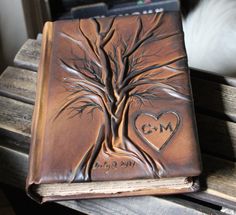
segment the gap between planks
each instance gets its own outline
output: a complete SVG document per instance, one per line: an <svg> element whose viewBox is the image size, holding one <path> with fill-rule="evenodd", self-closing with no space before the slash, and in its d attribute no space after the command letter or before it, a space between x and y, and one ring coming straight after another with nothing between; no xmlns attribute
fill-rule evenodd
<svg viewBox="0 0 236 215"><path fill-rule="evenodd" d="M28 70L15 68L13 67L8 67L0 77L0 95L8 97L12 99L12 101L3 99L2 104L3 109L0 113L2 115L2 119L0 119L0 123L4 124L6 120L9 121L10 117L15 115L14 111L20 110L22 111L21 115L25 118L31 120L31 115L28 114L33 112L33 107L25 105L25 109L21 104L14 100L25 102L29 104L34 104L37 73ZM199 137L201 145L202 150L210 154L214 154L218 156L224 157L231 160L235 160L236 154L236 123L220 119L203 114L198 113L196 116L198 128ZM18 125L13 119L12 124L12 128L16 128ZM205 92L202 92L197 96L200 97ZM6 108L8 107L10 112L8 114ZM25 125L26 121L22 121L23 125ZM27 122L29 127L32 123ZM29 130L31 128L26 128ZM208 126L213 125L215 126Z"/></svg>
<svg viewBox="0 0 236 215"><path fill-rule="evenodd" d="M224 118L230 119L232 121L236 122L236 78L231 78L208 72L198 71L194 69L190 72L193 89L193 94L196 106L210 112L212 111L219 114L219 117ZM41 40L36 40L28 39L18 52L14 60L15 65L24 68L30 69L34 71L37 71L39 65L41 46ZM212 97L214 94L214 99L208 99Z"/></svg>
<svg viewBox="0 0 236 215"><path fill-rule="evenodd" d="M79 200L62 201L56 202L70 208L86 213L93 214L150 214L187 214L224 214L218 211L201 205L196 203L177 198L174 196L159 197L147 196L141 196L137 197L111 198L101 199ZM21 189L25 187L25 182L27 174L28 168L28 154L12 149L2 146L0 146L0 174L5 176L1 178L0 177L0 181L17 187ZM140 207L140 205L144 205L144 207Z"/></svg>
<svg viewBox="0 0 236 215"><path fill-rule="evenodd" d="M235 201L236 195L234 191L236 188L235 180L236 176L236 172L235 163L231 162L205 155L203 165L204 163L204 178L206 179L206 183L209 189L217 191L210 196L215 196L223 198L221 197L229 196L226 198L230 201ZM27 104L4 97L0 97L0 101L10 104L12 101L12 105L8 105L8 107L11 106L10 111L7 112L10 117L18 107L17 105L22 106L21 110L26 112L22 114L26 114L28 112L26 106L31 106L31 110L34 106ZM18 129L19 133L22 132L22 127L30 136L30 124L27 124L27 122L30 122L30 117L26 123L23 118L19 118L19 120L16 124L15 121L8 121L8 128L12 127L16 130ZM0 127L2 130L2 125L6 124L4 122L0 123ZM25 130L25 126L28 126L28 129ZM15 127L17 124L18 122L19 126ZM5 127L6 131L7 133L7 129ZM20 134L23 136L25 134ZM5 101L8 100L8 102ZM1 109L0 112L1 114Z"/></svg>

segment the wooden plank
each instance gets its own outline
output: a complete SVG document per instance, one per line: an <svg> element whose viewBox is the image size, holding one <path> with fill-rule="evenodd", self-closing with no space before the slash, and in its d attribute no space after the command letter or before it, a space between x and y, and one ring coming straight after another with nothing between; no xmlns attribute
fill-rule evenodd
<svg viewBox="0 0 236 215"><path fill-rule="evenodd" d="M101 214L107 214L112 212L117 215L119 211L122 207L129 215L133 210L133 214L142 214L148 210L151 214L151 212L162 212L165 214L170 214L174 213L173 209L177 210L180 214L187 214L192 212L196 212L200 211L204 214L219 214L217 213L212 213L213 211L211 209L192 203L181 200L178 200L177 203L172 203L177 201L176 200L168 199L167 200L159 198L147 196L142 197L113 198L103 199L89 200L71 201L67 201L57 202L66 206L86 213L93 214L98 214L99 210ZM0 178L1 182L16 186L20 188L24 188L28 166L28 154L20 152L15 150L0 146L0 174L5 176L2 178ZM140 204L144 205L144 207L140 207ZM195 210L191 209L195 208Z"/></svg>
<svg viewBox="0 0 236 215"><path fill-rule="evenodd" d="M34 104L36 87L37 73L35 73L29 70L21 69L13 67L7 67L7 68L2 74L0 77L0 95L1 95L19 100L27 103Z"/></svg>
<svg viewBox="0 0 236 215"><path fill-rule="evenodd" d="M39 41L31 39L28 39L21 48L17 54L14 59L14 64L22 68L31 69L29 70L37 71L37 70L39 63L40 55L41 43L40 39Z"/></svg>
<svg viewBox="0 0 236 215"><path fill-rule="evenodd" d="M40 52L41 42L41 35L38 35L37 40L29 39L26 41L17 54L14 61L15 64L20 66L23 68L28 68L33 70L36 71L38 67L39 63ZM190 68L190 73L191 77L197 78L205 80L210 80L214 82L232 86L236 88L236 78L232 77L229 77L211 72L207 71L200 70L195 68Z"/></svg>
<svg viewBox="0 0 236 215"><path fill-rule="evenodd" d="M221 208L223 209L219 210L225 214L234 215L236 215L236 211L228 208L223 207Z"/></svg>
<svg viewBox="0 0 236 215"><path fill-rule="evenodd" d="M196 114L197 121L199 137L202 150L207 153L216 155L233 160L235 159L236 155L236 123L219 119L205 115L201 114ZM11 67L9 67L2 75L0 78L0 94L7 96L10 98L16 99L20 101L24 101L30 103L34 103L35 93L36 73L28 70L24 70ZM26 82L32 82L27 84ZM215 126L208 126L213 125Z"/></svg>
<svg viewBox="0 0 236 215"><path fill-rule="evenodd" d="M203 166L204 170L203 175L201 178L201 183L204 191L195 193L187 194L187 195L197 199L203 200L210 203L220 206L223 206L227 208L231 208L236 211L236 179L235 181L236 175L236 163L228 161L204 154L202 158L203 158ZM77 205L75 202L73 205Z"/></svg>
<svg viewBox="0 0 236 215"><path fill-rule="evenodd" d="M233 162L227 161L222 159L207 155L203 155L203 166L206 171L203 174L204 181L207 186L207 188L205 192L213 196L218 196L219 198L226 199L233 202L236 202L236 164Z"/></svg>
<svg viewBox="0 0 236 215"><path fill-rule="evenodd" d="M206 116L200 117L202 116L198 117L198 123L200 138L201 142L209 143L208 148L203 149L210 152L208 153L216 154L224 156L231 150L232 155L227 157L231 159L235 154L235 136L232 134L235 134L235 125L234 123L216 119L216 118ZM235 165L232 169L227 167L235 164L231 162L223 165L221 161L212 159L214 160L209 162L215 162L215 166L213 167L213 171L209 171L206 182L208 188L205 192L201 192L196 194L191 194L199 199L204 197L201 196L209 196L205 201L209 201L221 205L226 206L230 204L224 202L230 202L231 204L235 204L235 196L229 192L230 190L224 188L227 184L227 180L232 174L232 176L229 182L235 178ZM218 87L214 88L213 92L209 96L211 99L215 92L220 91ZM225 138L229 139L228 141L231 145L230 144L225 148ZM235 190L235 184L230 183L233 186L229 186L231 190ZM234 111L234 107L230 107L228 113ZM226 100L230 105L234 103L231 101L227 98ZM222 175L226 177L223 182L221 181ZM223 172L219 170L228 169L228 172ZM207 168L211 169L211 167L206 167L205 173L207 174ZM219 106L218 109L214 109L213 111L219 112ZM228 94L232 91L228 91L227 96L231 96ZM204 163L208 162L208 160L204 158L205 162ZM215 144L218 139L217 148ZM210 182L214 185L208 186ZM25 67L25 63L22 63L22 66ZM200 93L206 93L207 87L206 90ZM201 136L206 139L201 140ZM204 148L207 145L202 144ZM215 129L215 128L218 128L217 133ZM208 179L211 175L211 180ZM228 148L227 151L223 149ZM216 178L218 180L212 180ZM234 144L232 145L232 140ZM220 167L217 169L215 168ZM218 163L221 162L221 164Z"/></svg>
<svg viewBox="0 0 236 215"><path fill-rule="evenodd" d="M100 199L86 200L74 201L58 202L58 203L76 210L93 215L97 215L99 214L104 215L108 215L112 214L117 215L123 215L127 214L132 215L155 214L177 215L179 214L183 215L194 214L224 214L220 212L203 206L191 203L193 204L191 206L183 200L179 200L179 202L174 202L172 197L167 199L159 197L145 196L135 197L116 198Z"/></svg>
<svg viewBox="0 0 236 215"><path fill-rule="evenodd" d="M233 162L229 162L219 159L211 159L207 157L207 159L204 158L204 174L205 174L204 178L208 178L207 179L206 183L209 189L206 192L212 197L208 199L217 198L221 199L217 204L221 205L224 199L230 202L236 203L236 192L232 192L236 190L236 184L232 182L236 179L236 170ZM29 140L30 134L30 127L31 117L33 106L25 103L13 100L8 98L0 97L0 105L5 105L4 108L0 109L0 118L1 122L0 125L0 129L5 131L6 136L15 137L12 133L19 134ZM225 189L228 185L229 189ZM212 180L216 178L218 180Z"/></svg>
<svg viewBox="0 0 236 215"><path fill-rule="evenodd" d="M231 160L235 160L236 156L236 123L228 121L222 120L216 118L201 114L196 114L197 123L198 129L198 133L201 150L209 154L211 154L215 156L219 156Z"/></svg>
<svg viewBox="0 0 236 215"><path fill-rule="evenodd" d="M235 122L236 120L236 87L229 86L224 84L220 84L215 82L204 80L197 78L192 78L191 80L192 82L192 86L195 105L196 106L209 112L209 115L211 111L223 116L226 116L231 120Z"/></svg>
<svg viewBox="0 0 236 215"><path fill-rule="evenodd" d="M235 202L230 201L226 199L223 199L217 196L213 196L210 194L205 193L207 192L199 192L192 194L194 193L184 194L187 196L202 202L205 203L207 202L212 204L218 206L230 209L231 210L236 211Z"/></svg>
<svg viewBox="0 0 236 215"><path fill-rule="evenodd" d="M18 151L20 150L11 149L7 147L3 146L0 145L0 173L1 177L0 178L0 182L3 183L22 189L24 189L28 170L28 154Z"/></svg>
<svg viewBox="0 0 236 215"><path fill-rule="evenodd" d="M195 104L198 108L203 109L210 112L208 114L214 113L224 116L229 119L236 122L236 78L231 78L222 76L212 73L207 72L199 71L193 69L190 74L192 75L191 79ZM36 40L28 39L22 47L16 56L14 60L15 64L23 68L28 68L35 71L37 70L39 63L41 40Z"/></svg>
<svg viewBox="0 0 236 215"><path fill-rule="evenodd" d="M187 214L223 214L218 211L200 205L195 203L188 202L185 200L177 199L173 197L158 198L151 196L142 196L138 197L112 198L101 199L79 200L68 201L64 201L56 202L67 207L89 214ZM25 183L28 167L28 154L1 146L0 147L0 175L4 175L0 179L1 182L16 186L21 189L25 187Z"/></svg>
<svg viewBox="0 0 236 215"><path fill-rule="evenodd" d="M225 76L220 74L208 71L205 71L200 69L194 68L190 68L190 73L191 77L199 78L205 80L209 80L214 82L231 86L236 87L236 78L234 77Z"/></svg>
<svg viewBox="0 0 236 215"><path fill-rule="evenodd" d="M204 201L209 202L213 204L218 205L236 210L236 172L236 163L232 162L212 156L204 154L202 157L203 163L203 173L201 177L201 186L204 192L191 193L185 195Z"/></svg>
<svg viewBox="0 0 236 215"><path fill-rule="evenodd" d="M0 96L0 133L1 138L7 137L17 141L19 143L20 143L22 148L29 147L31 123L32 119L33 106L13 99L7 98Z"/></svg>

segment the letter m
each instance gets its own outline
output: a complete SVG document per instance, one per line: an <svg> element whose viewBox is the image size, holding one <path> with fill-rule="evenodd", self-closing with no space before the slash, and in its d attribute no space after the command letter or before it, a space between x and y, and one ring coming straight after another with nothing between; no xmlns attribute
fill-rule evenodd
<svg viewBox="0 0 236 215"><path fill-rule="evenodd" d="M170 132L173 132L173 129L170 121L167 126L165 126L161 124L160 125L160 132L161 134L164 130L167 131L169 129Z"/></svg>

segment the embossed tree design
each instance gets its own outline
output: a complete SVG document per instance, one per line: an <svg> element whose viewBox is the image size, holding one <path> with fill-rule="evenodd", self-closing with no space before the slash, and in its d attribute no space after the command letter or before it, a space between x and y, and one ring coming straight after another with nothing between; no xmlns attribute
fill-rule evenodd
<svg viewBox="0 0 236 215"><path fill-rule="evenodd" d="M127 124L129 107L133 104L140 105L155 99L160 99L162 95L167 94L172 97L184 99L189 99L186 95L180 92L178 88L168 82L178 76L183 75L183 68L181 68L181 60L186 59L185 55L179 56L171 52L167 53L166 59L155 62L149 62L148 58L153 58L157 59L163 51L163 47L151 51L144 49L151 44L157 42L161 42L169 38L180 34L179 30L177 32L157 34L163 17L163 13L158 13L149 20L151 23L149 29L143 28L144 24L141 16L136 16L135 19L136 26L134 34L130 35L120 36L115 30L114 26L117 21L115 17L111 17L105 22L95 18L90 19L90 27L96 35L92 40L86 32L86 28L81 26L81 21L78 21L78 26L76 38L64 32L60 35L70 42L79 51L80 55L75 54L73 50L71 51L72 57L68 58L60 59L60 65L68 75L64 80L66 90L70 93L66 101L60 108L56 116L56 119L64 110L70 111L72 117L84 114L93 114L94 111L101 111L104 116L104 123L99 130L96 143L90 147L83 159L78 165L73 175L72 180L76 177L82 180L90 180L91 169L100 150L110 155L119 156L128 156L138 160L144 163L148 166L154 177L159 177L164 170L163 163L153 161L151 157L131 140L127 134ZM138 52L139 48L143 48L142 53ZM146 65L142 64L146 61Z"/></svg>

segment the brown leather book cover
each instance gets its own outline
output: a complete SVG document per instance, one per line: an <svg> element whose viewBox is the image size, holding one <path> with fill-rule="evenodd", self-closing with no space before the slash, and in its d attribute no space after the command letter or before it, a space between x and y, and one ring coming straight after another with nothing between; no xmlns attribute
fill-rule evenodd
<svg viewBox="0 0 236 215"><path fill-rule="evenodd" d="M40 65L38 73L37 93L32 128L32 142L30 152L30 163L27 181L27 194L41 202L56 200L123 196L178 193L196 191L198 187L195 177L199 175L201 171L200 156L196 128L191 88L182 28L179 12L163 12L155 14L124 16L67 21L48 22L44 29Z"/></svg>

